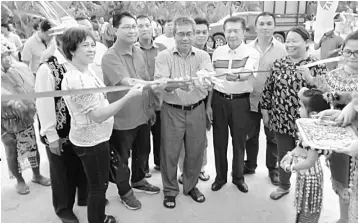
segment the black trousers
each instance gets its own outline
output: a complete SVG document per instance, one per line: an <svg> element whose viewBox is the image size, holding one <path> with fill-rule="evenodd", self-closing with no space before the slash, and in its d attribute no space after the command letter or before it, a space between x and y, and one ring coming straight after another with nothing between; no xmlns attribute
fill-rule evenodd
<svg viewBox="0 0 358 223"><path fill-rule="evenodd" d="M105 218L105 208L106 200L105 195L108 187L109 175L109 145L108 141L96 145L91 147L82 147L74 146L74 150L81 160L87 178L89 191L88 192L87 214L88 222L91 223L103 223Z"/></svg>
<svg viewBox="0 0 358 223"><path fill-rule="evenodd" d="M119 153L122 163L128 166L128 160L130 156L130 152L132 149L132 155L131 172L132 170L131 181L132 183L136 183L144 179L145 175L145 171L149 156L150 150L150 124L144 124L139 126L134 129L128 130L113 130L112 135L110 140L113 147Z"/></svg>
<svg viewBox="0 0 358 223"><path fill-rule="evenodd" d="M296 138L288 134L283 134L276 132L274 132L276 140L277 140L278 155L279 160L277 161L281 162L282 158L287 154L287 152L291 151L295 148L296 144ZM279 170L279 178L280 182L279 187L286 190L290 188L291 186L290 182L291 172L288 173L285 171L280 167Z"/></svg>
<svg viewBox="0 0 358 223"><path fill-rule="evenodd" d="M214 149L216 173L216 177L215 181L221 183L226 183L227 181L228 164L227 159L227 151L229 135L229 128L231 134L233 146L233 152L232 171L233 183L236 184L243 182L244 178L243 172L244 168L244 161L245 145L250 115L250 106L249 95L241 98L231 99L226 99L214 90L212 102L213 118L213 133Z"/></svg>
<svg viewBox="0 0 358 223"><path fill-rule="evenodd" d="M259 137L261 125L262 114L259 112L251 112L250 117L250 123L249 127L248 138L246 141L246 156L247 158L245 162L245 168L251 170L255 170L257 167L257 160L259 149ZM278 173L278 167L277 163L278 159L278 153L276 141L275 137L274 132L265 126L264 125L264 130L266 137L266 166L270 172L274 171Z"/></svg>
<svg viewBox="0 0 358 223"><path fill-rule="evenodd" d="M72 211L75 200L76 188L78 188L78 202L82 203L87 202L87 182L86 177L81 161L74 151L73 146L70 142L63 144L63 150L62 157L52 153L47 145L46 150L49 162L50 170L50 174L52 190L52 200L54 209L56 214L60 217L65 214Z"/></svg>
<svg viewBox="0 0 358 223"><path fill-rule="evenodd" d="M160 166L160 157L161 139L161 124L160 111L156 111L156 121L154 125L152 127L151 125L151 130L153 141L153 153L154 163L155 165ZM149 172L149 161L148 159L145 170L147 172Z"/></svg>

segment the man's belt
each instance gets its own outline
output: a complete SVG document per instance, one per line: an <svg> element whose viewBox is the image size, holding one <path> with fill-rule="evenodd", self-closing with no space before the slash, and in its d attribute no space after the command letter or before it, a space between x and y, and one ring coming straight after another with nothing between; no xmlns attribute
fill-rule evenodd
<svg viewBox="0 0 358 223"><path fill-rule="evenodd" d="M204 99L202 100L201 100L198 102L194 104L185 106L181 105L173 104L165 103L175 108L187 111L191 111L195 109L197 107L203 102L204 102L205 99Z"/></svg>
<svg viewBox="0 0 358 223"><path fill-rule="evenodd" d="M250 95L250 93L234 94L227 94L220 92L216 90L213 90L222 97L229 100L243 98L249 97Z"/></svg>

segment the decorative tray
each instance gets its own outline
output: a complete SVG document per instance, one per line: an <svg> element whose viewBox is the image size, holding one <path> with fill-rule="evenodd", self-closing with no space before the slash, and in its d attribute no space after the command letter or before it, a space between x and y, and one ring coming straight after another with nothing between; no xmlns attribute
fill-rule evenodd
<svg viewBox="0 0 358 223"><path fill-rule="evenodd" d="M296 120L297 125L300 133L302 135L303 141L307 143L311 147L316 149L337 151L350 145L353 140L358 140L358 133L356 129L352 126L342 127L337 125L332 121L316 119L308 118L301 118Z"/></svg>

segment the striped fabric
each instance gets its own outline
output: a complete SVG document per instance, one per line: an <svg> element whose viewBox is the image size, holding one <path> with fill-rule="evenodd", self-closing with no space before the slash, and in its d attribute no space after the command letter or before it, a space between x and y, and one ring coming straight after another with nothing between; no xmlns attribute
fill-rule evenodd
<svg viewBox="0 0 358 223"><path fill-rule="evenodd" d="M245 67L247 60L250 57L246 57L240 60L232 60L232 64L231 69L237 69ZM214 66L217 70L217 68L227 69L229 66L229 60L218 60L213 62Z"/></svg>
<svg viewBox="0 0 358 223"><path fill-rule="evenodd" d="M321 213L308 214L298 213L296 217L296 219L295 223L317 223L319 222L320 214Z"/></svg>

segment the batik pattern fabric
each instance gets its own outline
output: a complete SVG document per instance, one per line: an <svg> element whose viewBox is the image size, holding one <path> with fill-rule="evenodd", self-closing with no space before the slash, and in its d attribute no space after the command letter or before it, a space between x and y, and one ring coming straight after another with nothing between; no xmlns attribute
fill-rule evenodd
<svg viewBox="0 0 358 223"><path fill-rule="evenodd" d="M35 132L33 127L35 112L36 114L35 101L33 100L10 100L10 101L1 101L1 121L2 135L8 134L12 134L16 136L10 138L15 141L16 149L17 149L19 173L30 167L33 168L38 167L37 159L36 158L38 150L36 140ZM1 94L5 95L27 93L33 92L34 80L32 74L25 65L17 64L6 71L2 69L1 76ZM13 177L9 170L10 178L14 178Z"/></svg>
<svg viewBox="0 0 358 223"><path fill-rule="evenodd" d="M67 107L63 98L64 97L54 97L56 116L56 130L58 135L63 141L64 142L69 142L70 122L71 118ZM62 89L62 83L64 75L67 71L64 64L60 64L57 59L56 57L52 56L46 62L46 63L49 67L50 68L55 81L55 90L57 91L61 91ZM47 139L45 135L44 137L41 137L42 142L46 144L47 145L49 144Z"/></svg>
<svg viewBox="0 0 358 223"><path fill-rule="evenodd" d="M356 157L349 157L348 155L344 155L333 153L330 159L331 163L331 174L333 189L340 197L344 202L349 203L349 213L350 223L354 223L358 222L358 213L357 200L358 194L357 190L358 184L357 175L358 162ZM314 78L312 84L316 85L319 89L325 92L332 94L339 94L350 92L353 96L353 93L358 91L358 72L354 73L348 71L345 66L334 70L323 76Z"/></svg>
<svg viewBox="0 0 358 223"><path fill-rule="evenodd" d="M296 223L318 223L320 216L322 208L323 198L323 187L324 183L323 178L323 172L321 164L318 158L313 167L306 170L298 171L296 181L295 201L294 203L296 207ZM308 157L300 155L296 158L294 162L300 162L306 159ZM305 154L307 154L310 147L303 148L299 145L301 149L305 151Z"/></svg>
<svg viewBox="0 0 358 223"><path fill-rule="evenodd" d="M268 110L270 119L269 126L274 131L283 134L288 134L294 137L296 137L297 128L295 122L299 117L299 101L298 92L302 87L306 87L310 88L311 86L305 81L300 73L296 71L298 67L317 61L317 59L311 56L309 56L305 59L297 63L292 62L290 56L286 56L273 62L272 72L265 84L261 102L260 104L262 110ZM309 68L313 77L318 76L327 72L326 65L320 64Z"/></svg>
<svg viewBox="0 0 358 223"><path fill-rule="evenodd" d="M351 179L350 177L351 183L351 193L349 207L349 223L354 223L358 222L358 156L354 157L353 156ZM358 92L356 92L352 94L353 99L352 103L357 114L358 112ZM356 117L356 118L353 122L353 126L355 126L358 130L358 117Z"/></svg>
<svg viewBox="0 0 358 223"><path fill-rule="evenodd" d="M38 148L37 146L35 130L33 126L30 126L30 127L22 131L15 133L16 138L16 142L18 157L18 163L19 173L29 168L35 168L39 166L37 159ZM12 174L10 172L10 178L13 178Z"/></svg>

